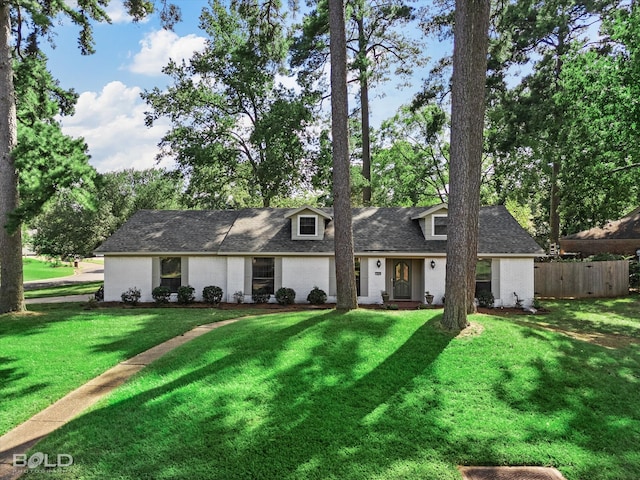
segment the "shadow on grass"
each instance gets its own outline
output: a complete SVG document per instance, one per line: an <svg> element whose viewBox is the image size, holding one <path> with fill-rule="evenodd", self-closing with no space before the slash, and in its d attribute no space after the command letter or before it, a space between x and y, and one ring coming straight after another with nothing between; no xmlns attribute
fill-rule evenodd
<svg viewBox="0 0 640 480"><path fill-rule="evenodd" d="M585 299L551 300L542 303L552 311L544 315L530 317L534 320L551 323L557 327L571 331L586 333L590 332L611 335L622 335L633 338L640 338L640 295L631 295L624 297L615 298Z"/></svg>
<svg viewBox="0 0 640 480"><path fill-rule="evenodd" d="M0 357L0 404L16 398L37 393L47 387L50 383L38 383L16 388L14 384L22 381L29 376L22 368L10 366L18 361L14 357L3 357Z"/></svg>
<svg viewBox="0 0 640 480"><path fill-rule="evenodd" d="M505 364L501 380L494 385L496 396L512 408L525 414L535 412L545 419L545 423L529 427L528 434L530 443L547 442L550 446L570 444L580 447L591 460L581 465L567 465L564 472L568 477L579 479L610 478L618 480L634 480L640 478L640 415L638 396L640 389L640 348L636 345L616 349L606 348L574 339L564 338L554 342L556 349L553 357L537 357L528 362L530 382L523 382L522 365L514 367ZM550 342L550 336L534 329L523 329L523 336L543 342ZM589 325L597 332L611 330L600 326ZM574 321L580 322L578 313Z"/></svg>
<svg viewBox="0 0 640 480"><path fill-rule="evenodd" d="M151 368L149 374L166 379L158 385L114 399L114 403L75 420L47 442L46 449L75 452L79 470L101 464L110 475L143 478L370 478L387 471L395 472L392 477L418 475L416 468L431 471L432 478L458 478L455 469L439 452L420 445L426 434L432 442L445 441L447 431L437 426L437 409L441 398L437 383L425 390L417 387L452 338L438 329L440 317L404 326L399 317L362 312L344 315L299 313L295 322L284 325L274 316L234 324L212 335L193 340L188 358L177 352ZM94 438L96 443L85 449L88 438ZM217 354L206 351L210 348L217 350Z"/></svg>
<svg viewBox="0 0 640 480"><path fill-rule="evenodd" d="M555 464L570 479L640 479L639 436L640 429L637 394L640 353L634 348L614 352L546 332L510 325L503 319L482 319L489 326L479 338L453 339L439 329L440 315L430 312L404 314L355 312L346 315L302 312L283 316L271 315L240 322L210 333L167 355L113 395L109 402L72 422L37 447L39 451L72 454L76 463L67 473L72 477L236 479L309 478L390 478L459 479L455 464ZM506 428L502 430L468 419L476 416ZM65 473L52 471L46 478L68 478ZM533 353L524 349L534 344L547 346ZM481 361L489 356L498 358L493 363ZM467 400L476 397L479 408ZM461 373L447 375L443 368Z"/></svg>

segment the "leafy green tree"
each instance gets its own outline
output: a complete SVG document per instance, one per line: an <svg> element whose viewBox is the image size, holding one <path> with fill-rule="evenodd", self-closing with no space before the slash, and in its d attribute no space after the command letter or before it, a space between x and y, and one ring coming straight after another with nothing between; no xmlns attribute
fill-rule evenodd
<svg viewBox="0 0 640 480"><path fill-rule="evenodd" d="M379 133L379 140L374 143L372 169L374 173L372 181L373 191L373 201L374 205L406 206L431 205L435 203L447 201L448 189L449 143L444 138L444 129L448 122L448 116L444 110L433 104L414 110L406 106L402 107L396 115L383 123Z"/></svg>
<svg viewBox="0 0 640 480"><path fill-rule="evenodd" d="M184 188L184 180L178 172L172 172L161 169L152 169L140 170L129 169L121 171L103 173L97 178L94 196L99 206L106 205L109 213L113 219L110 234L124 223L137 211L143 209L163 209L168 210L181 208Z"/></svg>
<svg viewBox="0 0 640 480"><path fill-rule="evenodd" d="M38 254L55 258L68 259L75 257L91 257L95 248L110 234L115 230L116 225L115 218L110 211L108 203L98 203L96 207L92 209L87 207L86 203L78 199L73 190L66 190L58 194L45 206L43 210L30 224L34 231L31 241L32 248Z"/></svg>
<svg viewBox="0 0 640 480"><path fill-rule="evenodd" d="M257 2L224 2L215 0L202 12L200 26L209 36L205 50L195 54L188 63L177 64L172 61L164 70L174 83L166 92L157 88L144 92L143 97L153 109L146 115L149 126L160 117L170 117L172 128L162 139L163 154L173 156L190 181L187 191L197 204L203 198L209 208L253 204L257 201L268 207L275 198L289 196L301 183L302 162L306 155L305 131L312 117L304 97L279 83L288 49L285 27L285 16L278 0Z"/></svg>
<svg viewBox="0 0 640 480"><path fill-rule="evenodd" d="M601 34L610 40L604 49L602 44L585 49L573 50L567 54L560 80L563 94L558 96L557 103L566 113L567 124L565 128L565 157L559 180L563 186L560 213L564 233L572 233L599 225L626 214L640 203L640 171L637 121L640 110L635 99L640 95L638 68L638 41L640 37L640 9L634 3L627 8L620 8L612 19L602 25Z"/></svg>
<svg viewBox="0 0 640 480"><path fill-rule="evenodd" d="M60 15L68 17L80 27L79 46L83 54L93 53L92 22L106 22L110 21L104 10L110 0L80 0L74 3L56 0L5 0L0 2L0 93L0 199L0 281L0 313L24 310L23 280L21 250L22 244L20 222L15 221L15 212L19 215L32 214L39 200L20 210L19 183L19 167L14 150L18 144L18 123L16 111L16 93L14 83L14 62L28 56L37 55L39 39L50 37L54 25ZM153 3L148 0L126 0L125 4L135 19L140 19L153 11ZM168 24L177 19L178 10L163 1L163 18ZM48 164L46 168L51 170L50 177L54 173L61 175L61 182L65 177L64 172L55 165ZM42 133L49 138L56 138L56 133L50 128ZM57 160L67 155L51 156L52 160ZM33 146L40 148L43 142L39 141ZM63 142L65 150L70 148L67 142ZM57 146L62 139L58 136ZM34 174L40 169L32 169ZM31 185L38 185L34 180Z"/></svg>
<svg viewBox="0 0 640 480"><path fill-rule="evenodd" d="M139 171L131 169L117 172L110 172L98 175L94 186L88 190L89 199L81 195L86 192L73 188L65 189L52 199L30 225L35 231L31 243L34 250L39 254L62 258L91 256L93 251L110 235L139 209L176 209L180 207L180 198L183 190L181 177L173 172L155 169Z"/></svg>
<svg viewBox="0 0 640 480"><path fill-rule="evenodd" d="M57 114L72 114L77 96L74 92L61 89L46 68L46 59L39 51L18 60L15 65L18 130L19 143L13 151L16 166L19 172L19 189L20 205L10 214L8 228L12 230L22 223L27 222L41 211L44 204L61 189L71 185L78 189L91 187L96 172L88 162L87 148L83 139L74 139L63 134L59 123L55 119Z"/></svg>
<svg viewBox="0 0 640 480"><path fill-rule="evenodd" d="M566 108L575 100L569 97L562 80L571 52L586 49L593 40L588 37L593 24L606 18L618 3L607 0L576 2L572 0L553 0L541 4L529 1L513 3L503 9L498 21L499 39L493 44L492 57L494 95L489 115L490 121L489 143L494 154L494 175L499 192L504 185L512 185L514 191L502 193L502 197L509 196L527 197L541 202L533 208L537 213L537 222L547 234L549 243L557 243L563 229L561 219L567 217L565 208L575 199L570 199L570 192L580 189L575 179L584 178L589 169L585 166L599 163L591 156L586 156L575 148L579 127L575 108ZM531 73L525 75L513 88L507 85L515 83L509 77L514 67L532 63ZM590 140L588 136L578 140L583 145ZM594 178L585 178L587 183Z"/></svg>
<svg viewBox="0 0 640 480"><path fill-rule="evenodd" d="M377 84L387 81L390 73L406 79L413 71L413 67L424 64L425 58L419 41L405 34L403 30L415 20L414 9L410 4L413 0L348 0L346 4L348 65L350 71L354 73L358 84L358 92L360 119L360 139L362 170L362 175L367 183L364 187L362 200L365 205L371 204L371 186L370 89ZM305 18L299 35L293 45L292 65L300 70L300 76L304 85L313 85L321 80L328 56L329 46L329 37L327 0L321 0Z"/></svg>

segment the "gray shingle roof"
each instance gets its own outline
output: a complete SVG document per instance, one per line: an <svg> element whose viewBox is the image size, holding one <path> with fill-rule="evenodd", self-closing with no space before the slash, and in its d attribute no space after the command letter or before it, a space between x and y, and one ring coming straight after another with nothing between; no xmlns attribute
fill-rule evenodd
<svg viewBox="0 0 640 480"><path fill-rule="evenodd" d="M326 221L325 240L291 240L291 219L285 216L296 209L255 208L232 211L139 211L97 249L96 253L218 253L222 254L239 253L332 253L334 249L333 221ZM428 207L398 207L382 208L370 207L353 209L354 248L357 253L375 252L420 253L446 253L446 240L425 240L418 221L411 219L425 211ZM513 218L503 206L481 207L480 213L479 254L543 254L542 250L532 238ZM332 217L333 209L318 209Z"/></svg>
<svg viewBox="0 0 640 480"><path fill-rule="evenodd" d="M620 239L640 239L640 207L619 220L611 221L602 227L597 227L570 235L562 238L568 240L598 240L603 239L607 240Z"/></svg>

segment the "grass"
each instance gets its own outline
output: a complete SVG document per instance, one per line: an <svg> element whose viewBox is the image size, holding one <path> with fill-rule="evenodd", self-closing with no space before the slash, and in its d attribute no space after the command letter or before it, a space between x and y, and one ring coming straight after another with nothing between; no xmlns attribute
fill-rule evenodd
<svg viewBox="0 0 640 480"><path fill-rule="evenodd" d="M24 292L25 299L40 298L75 295L85 295L89 296L94 295L103 282L90 282L79 284L57 286L34 290L28 290Z"/></svg>
<svg viewBox="0 0 640 480"><path fill-rule="evenodd" d="M52 278L58 278L73 275L74 271L73 267L67 266L55 266L51 263L33 258L23 258L23 269L24 281L44 280Z"/></svg>
<svg viewBox="0 0 640 480"><path fill-rule="evenodd" d="M540 317L473 315L477 335L454 337L439 330L440 310L401 312L361 310L342 315L329 311L263 315L215 330L190 342L155 362L103 401L38 444L37 452L73 454L75 462L71 467L47 470L41 478L180 478L385 479L408 478L460 480L455 465L553 465L569 480L628 480L640 478L640 345L638 341L640 300L633 299L548 303L551 313ZM591 340L616 333L631 339L615 348L601 346ZM159 310L147 326L181 310ZM581 339L570 336L571 329L585 336Z"/></svg>
<svg viewBox="0 0 640 480"><path fill-rule="evenodd" d="M41 304L29 306L29 312L22 314L6 314L0 317L0 434L4 433L35 414L67 393L116 364L198 325L243 315L243 311L229 311L205 309L196 309L187 311L172 309L116 309L85 311L79 304Z"/></svg>

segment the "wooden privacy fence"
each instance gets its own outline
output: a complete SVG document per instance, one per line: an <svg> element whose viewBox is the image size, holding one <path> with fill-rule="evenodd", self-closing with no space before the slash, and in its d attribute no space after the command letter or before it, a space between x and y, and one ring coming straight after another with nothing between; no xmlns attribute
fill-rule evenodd
<svg viewBox="0 0 640 480"><path fill-rule="evenodd" d="M567 262L535 263L534 276L535 295L539 297L577 298L592 297L613 297L627 295L629 291L629 262L625 260L618 260L614 261L586 262Z"/></svg>

